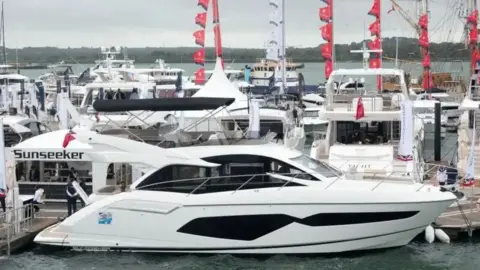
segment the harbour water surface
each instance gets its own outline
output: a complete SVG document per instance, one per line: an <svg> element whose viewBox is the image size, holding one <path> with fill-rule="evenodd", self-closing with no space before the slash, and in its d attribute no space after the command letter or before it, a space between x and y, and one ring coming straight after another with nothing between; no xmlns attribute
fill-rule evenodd
<svg viewBox="0 0 480 270"><path fill-rule="evenodd" d="M414 242L404 247L382 251L343 255L329 256L304 256L278 255L258 258L254 257L240 257L229 255L215 255L209 256L181 255L140 254L126 253L87 253L61 252L49 253L41 252L36 248L18 255L14 255L7 259L0 262L0 269L47 269L51 270L70 269L133 269L137 270L156 269L188 270L199 269L268 269L281 270L285 269L348 270L352 269L359 270L385 269L392 270L470 270L479 269L480 261L480 246L472 242L465 243L445 244L440 243L428 244Z"/></svg>

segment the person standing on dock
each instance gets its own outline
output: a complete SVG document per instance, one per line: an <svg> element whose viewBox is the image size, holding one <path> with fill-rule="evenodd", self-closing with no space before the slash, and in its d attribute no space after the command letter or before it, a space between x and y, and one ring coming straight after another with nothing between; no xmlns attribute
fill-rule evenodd
<svg viewBox="0 0 480 270"><path fill-rule="evenodd" d="M70 179L66 187L67 201L68 212L68 216L70 216L77 211L76 210L77 205L76 205L78 193L73 185L73 183L75 180L74 178L70 178Z"/></svg>

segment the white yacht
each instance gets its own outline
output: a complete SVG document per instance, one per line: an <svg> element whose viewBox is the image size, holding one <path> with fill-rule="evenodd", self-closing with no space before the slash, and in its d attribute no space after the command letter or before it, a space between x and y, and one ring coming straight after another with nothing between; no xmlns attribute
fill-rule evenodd
<svg viewBox="0 0 480 270"><path fill-rule="evenodd" d="M122 162L141 164L156 168L133 183L128 190L107 197L87 206L61 222L47 228L37 235L34 241L38 244L66 248L81 251L108 251L197 253L278 254L313 253L330 253L394 247L406 245L436 219L456 198L451 192L440 192L437 188L420 184L405 184L370 181L350 181L339 171L322 162L309 158L301 153L275 144L222 146L197 146L169 149L165 149L135 141L78 130L75 141L90 144L86 154L97 161ZM151 224L162 224L160 228Z"/></svg>
<svg viewBox="0 0 480 270"><path fill-rule="evenodd" d="M185 118L185 129L191 131L199 131L203 132L208 131L234 131L239 128L246 132L250 118L249 97L238 89L226 76L222 68L221 62L219 57L216 64L215 69L205 85L192 96L195 97L207 97L234 98L235 102L226 109L219 113L213 118L208 118L209 112L186 112L184 116ZM290 138L296 141L295 145L299 148L303 148L305 137L303 127L294 127L291 113L294 106L293 100L287 100L287 96L274 96L264 101L259 108L260 130L260 134L261 138L270 132L276 133L281 139ZM202 122L202 118L207 120Z"/></svg>
<svg viewBox="0 0 480 270"><path fill-rule="evenodd" d="M428 100L431 95L431 99L435 100L441 103L442 115L443 113L442 120L442 127L444 127L446 131L451 132L456 132L460 123L459 119L462 113L459 109L460 103L456 97L445 92L436 92L428 94L427 93L417 94L417 100ZM460 97L463 98L463 95Z"/></svg>
<svg viewBox="0 0 480 270"><path fill-rule="evenodd" d="M325 138L321 138L313 143L311 151L311 157L325 161L345 172L356 172L361 178L363 174L372 174L376 177L385 177L391 180L422 181L418 178L414 180L412 174L423 175L423 169L419 167L417 172L412 172L411 163L403 161L397 159L400 140L400 105L403 100L409 100L408 91L403 77L404 71L396 69L341 69L333 71L326 85L327 100L326 105L325 117L329 122ZM335 79L343 76L372 78L372 87L366 86L364 90L353 91L349 89L337 90L335 86ZM413 138L413 162L420 164L423 160L423 122L414 116L412 134ZM376 87L375 80L378 75L387 76L396 76L400 82L401 93L379 92ZM363 108L364 116L357 119L357 110L360 103Z"/></svg>
<svg viewBox="0 0 480 270"><path fill-rule="evenodd" d="M424 127L425 132L433 135L435 131L435 103L439 103L440 101L433 99L432 100L428 99L419 99L413 101L414 112L417 118L421 119L423 121ZM446 134L446 129L445 127L447 123L447 117L444 113L441 116L441 138L445 138Z"/></svg>

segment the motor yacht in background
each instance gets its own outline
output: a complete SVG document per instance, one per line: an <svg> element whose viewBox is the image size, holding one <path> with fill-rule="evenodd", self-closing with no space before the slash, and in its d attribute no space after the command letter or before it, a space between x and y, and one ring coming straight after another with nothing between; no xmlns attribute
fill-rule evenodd
<svg viewBox="0 0 480 270"><path fill-rule="evenodd" d="M465 96L463 94L453 93L448 94L445 90L441 91L442 92L422 93L416 94L417 100L427 100L432 99L440 102L443 116L442 117L442 127L448 132L453 132L457 131L458 126L460 123L459 119L462 113L459 109L461 99Z"/></svg>
<svg viewBox="0 0 480 270"><path fill-rule="evenodd" d="M423 121L424 127L425 132L429 134L434 134L435 130L435 103L440 103L440 101L433 99L418 99L413 101L414 112L417 117ZM445 138L446 134L446 129L445 127L447 123L447 118L445 114L441 114L441 138Z"/></svg>
<svg viewBox="0 0 480 270"><path fill-rule="evenodd" d="M86 154L95 161L132 163L155 168L130 185L129 191L117 193L93 203L38 234L34 241L38 244L72 249L76 251L108 251L182 253L290 254L305 253L329 253L386 248L406 245L436 219L456 198L453 194L420 184L404 184L369 181L350 181L339 171L323 163L303 155L299 152L274 144L252 145L195 146L170 149L164 149L140 142L79 130L75 140L88 145ZM150 224L162 224L161 231Z"/></svg>
<svg viewBox="0 0 480 270"><path fill-rule="evenodd" d="M400 121L401 117L400 108L402 102L409 99L407 87L404 80L404 71L396 69L371 69L367 67L362 69L341 69L333 71L326 85L327 89L327 98L325 116L329 122L325 138L321 138L313 143L311 151L311 156L317 159L325 161L345 172L353 172L360 177L364 175L372 175L376 177L386 177L390 180L420 181L419 175L423 175L423 168L419 167L411 168L411 163L397 159L400 145ZM386 76L395 76L400 80L401 93L379 92L375 86L367 87L363 90L353 91L349 89L337 90L334 83L337 78L346 76L353 77L375 78L379 75ZM410 130L412 137L413 156L411 161L416 164L423 162L423 122L416 117L412 116L413 126ZM363 116L357 117L360 104L364 111Z"/></svg>

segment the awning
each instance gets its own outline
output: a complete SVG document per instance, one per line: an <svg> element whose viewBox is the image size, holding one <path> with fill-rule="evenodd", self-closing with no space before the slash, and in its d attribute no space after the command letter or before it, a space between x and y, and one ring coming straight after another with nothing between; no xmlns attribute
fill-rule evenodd
<svg viewBox="0 0 480 270"><path fill-rule="evenodd" d="M102 100L98 100L94 102L93 107L97 112L111 112L134 111L191 111L214 110L222 106L228 106L234 102L235 98L211 98L200 97L196 98L172 98L150 99L132 99L124 100L120 99Z"/></svg>

